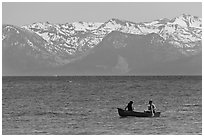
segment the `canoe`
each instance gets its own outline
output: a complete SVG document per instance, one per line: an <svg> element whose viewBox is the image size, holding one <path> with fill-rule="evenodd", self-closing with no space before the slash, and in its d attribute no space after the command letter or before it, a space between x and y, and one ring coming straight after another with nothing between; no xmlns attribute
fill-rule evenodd
<svg viewBox="0 0 204 137"><path fill-rule="evenodd" d="M161 112L156 112L154 115L155 116L152 116L152 114L149 112L142 112L130 111L124 110L120 108L116 108L118 109L118 112L119 116L123 117L130 116L139 117L159 117Z"/></svg>

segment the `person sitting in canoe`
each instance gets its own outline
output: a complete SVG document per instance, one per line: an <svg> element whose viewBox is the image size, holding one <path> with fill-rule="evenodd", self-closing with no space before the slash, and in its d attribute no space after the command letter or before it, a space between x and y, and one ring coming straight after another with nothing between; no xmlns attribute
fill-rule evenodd
<svg viewBox="0 0 204 137"><path fill-rule="evenodd" d="M148 111L152 113L152 111L154 115L156 111L156 106L154 105L152 100L150 100L148 106Z"/></svg>
<svg viewBox="0 0 204 137"><path fill-rule="evenodd" d="M133 111L133 106L132 108L133 101L130 101L126 107L125 106L125 110L128 109L128 111Z"/></svg>

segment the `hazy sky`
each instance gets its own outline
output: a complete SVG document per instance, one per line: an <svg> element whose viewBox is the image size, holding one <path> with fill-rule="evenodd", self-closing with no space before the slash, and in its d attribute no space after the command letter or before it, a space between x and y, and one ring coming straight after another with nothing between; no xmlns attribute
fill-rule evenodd
<svg viewBox="0 0 204 137"><path fill-rule="evenodd" d="M33 3L34 2L23 3L25 2L11 3L12 2L6 3L4 2L2 5L2 20L3 24L23 25L32 23L42 21L42 22L47 21L51 23L62 23L80 21L103 22L107 21L111 18L116 18L123 19L135 22L151 21L156 19L163 18L167 18L171 19L184 13L193 15L201 17L202 11L202 3L200 2L195 3L189 2L183 3L185 2L177 3L179 2L169 3L166 2L162 3L156 2L152 3L148 2L142 3L137 2L129 3L112 3L114 2L108 3L103 2L101 3L97 2L97 3L86 2L84 3L58 2L60 3L55 2L43 3L39 2Z"/></svg>

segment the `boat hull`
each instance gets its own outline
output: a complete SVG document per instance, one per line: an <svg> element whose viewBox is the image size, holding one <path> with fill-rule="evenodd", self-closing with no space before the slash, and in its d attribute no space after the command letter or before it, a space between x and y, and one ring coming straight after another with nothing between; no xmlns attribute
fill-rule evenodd
<svg viewBox="0 0 204 137"><path fill-rule="evenodd" d="M161 112L157 112L153 115L155 116L152 116L152 113L145 112L141 112L129 111L121 109L122 108L118 108L117 107L119 116L124 117L131 116L138 117L159 117Z"/></svg>

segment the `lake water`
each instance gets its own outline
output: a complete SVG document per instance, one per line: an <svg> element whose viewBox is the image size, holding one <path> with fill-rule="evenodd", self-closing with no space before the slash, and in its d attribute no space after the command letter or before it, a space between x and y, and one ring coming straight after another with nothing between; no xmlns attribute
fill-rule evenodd
<svg viewBox="0 0 204 137"><path fill-rule="evenodd" d="M125 134L137 135L160 134L164 135L187 134L202 134L202 76L157 76L153 77L133 76L71 76L67 77L3 77L2 92L2 134L64 134L73 135L77 134L82 135L89 134L98 135L100 134L107 135L116 134L114 135ZM144 111L147 107L149 99L152 99L157 108L158 111L161 111L161 117L155 118L146 118L128 117L122 118L118 116L117 107L124 108L130 100L134 101L133 107L137 111Z"/></svg>

